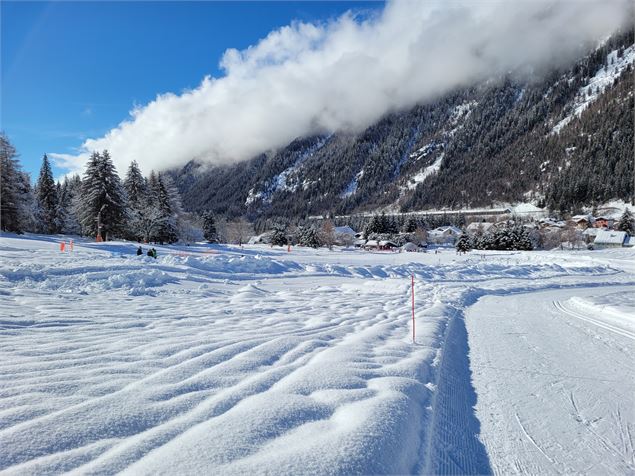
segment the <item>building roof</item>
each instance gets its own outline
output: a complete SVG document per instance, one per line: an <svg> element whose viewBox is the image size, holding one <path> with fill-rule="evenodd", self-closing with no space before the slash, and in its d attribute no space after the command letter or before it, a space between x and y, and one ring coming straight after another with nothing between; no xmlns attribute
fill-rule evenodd
<svg viewBox="0 0 635 476"><path fill-rule="evenodd" d="M592 215L587 215L589 214L585 215L576 215L571 218L572 221L578 222L585 221L591 223L595 220L594 219Z"/></svg>
<svg viewBox="0 0 635 476"><path fill-rule="evenodd" d="M467 226L466 231L471 232L475 232L481 230L485 232L494 225L490 222L473 222Z"/></svg>
<svg viewBox="0 0 635 476"><path fill-rule="evenodd" d="M605 230L599 229L594 242L596 244L614 244L623 245L628 237L627 233L623 231L617 231Z"/></svg>
<svg viewBox="0 0 635 476"><path fill-rule="evenodd" d="M378 241L376 240L368 240L365 244L365 246L370 246L375 247L379 246Z"/></svg>
<svg viewBox="0 0 635 476"><path fill-rule="evenodd" d="M442 233L448 232L448 231L453 234L462 234L462 230L454 226L439 226L441 227L437 227L435 230L431 230L434 232L434 231Z"/></svg>
<svg viewBox="0 0 635 476"><path fill-rule="evenodd" d="M398 245L389 240L382 240L378 242L379 246L396 246Z"/></svg>
<svg viewBox="0 0 635 476"><path fill-rule="evenodd" d="M334 232L337 234L342 234L353 235L353 236L357 233L349 226L340 226L334 228Z"/></svg>

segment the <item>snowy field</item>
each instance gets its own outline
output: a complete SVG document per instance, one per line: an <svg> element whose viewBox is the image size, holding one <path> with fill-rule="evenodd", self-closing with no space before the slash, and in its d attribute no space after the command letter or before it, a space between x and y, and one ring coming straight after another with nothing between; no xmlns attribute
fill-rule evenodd
<svg viewBox="0 0 635 476"><path fill-rule="evenodd" d="M482 252L458 256L451 250L434 253L370 253L354 250L319 250L216 246L158 247L158 259L135 255L136 244L122 242L90 243L77 240L73 253L59 253L58 237L4 235L0 240L0 474L114 474L366 474L407 473L634 474L635 251L622 249L590 252ZM415 275L416 343L412 343L410 274Z"/></svg>

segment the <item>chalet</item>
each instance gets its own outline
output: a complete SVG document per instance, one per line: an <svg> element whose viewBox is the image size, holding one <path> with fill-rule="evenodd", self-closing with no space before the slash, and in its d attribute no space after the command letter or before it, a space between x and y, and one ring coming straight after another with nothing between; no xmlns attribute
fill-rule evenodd
<svg viewBox="0 0 635 476"><path fill-rule="evenodd" d="M357 233L349 226L341 226L339 227L335 227L334 230L335 240L337 244L344 245L349 245L354 243L356 238Z"/></svg>
<svg viewBox="0 0 635 476"><path fill-rule="evenodd" d="M355 248L362 248L366 245L367 241L366 239L358 239L353 243Z"/></svg>
<svg viewBox="0 0 635 476"><path fill-rule="evenodd" d="M625 246L625 244L629 238L628 234L624 231L598 230L597 234L593 243L593 247L596 249L600 249L620 247Z"/></svg>
<svg viewBox="0 0 635 476"><path fill-rule="evenodd" d="M613 223L613 219L609 217L605 216L597 216L599 217L595 217L594 224L593 223L594 228L609 228Z"/></svg>
<svg viewBox="0 0 635 476"><path fill-rule="evenodd" d="M428 232L428 241L437 244L441 244L454 243L458 237L462 234L462 230L454 226L442 226Z"/></svg>
<svg viewBox="0 0 635 476"><path fill-rule="evenodd" d="M595 220L592 215L577 215L572 217L570 221L574 223L576 227L583 230L593 226Z"/></svg>
<svg viewBox="0 0 635 476"><path fill-rule="evenodd" d="M367 240L363 246L364 249L369 250L374 250L379 249L379 244L378 240Z"/></svg>
<svg viewBox="0 0 635 476"><path fill-rule="evenodd" d="M417 244L417 243L410 242L406 242L400 249L403 251L408 252L414 252L425 251L425 249L427 245L422 243Z"/></svg>
<svg viewBox="0 0 635 476"><path fill-rule="evenodd" d="M391 250L399 247L397 244L389 240L382 240L378 242L379 249L382 250Z"/></svg>

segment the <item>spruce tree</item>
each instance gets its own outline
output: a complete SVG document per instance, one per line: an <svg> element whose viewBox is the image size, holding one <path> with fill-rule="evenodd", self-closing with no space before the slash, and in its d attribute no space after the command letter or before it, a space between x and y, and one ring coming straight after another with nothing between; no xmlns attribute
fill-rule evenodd
<svg viewBox="0 0 635 476"><path fill-rule="evenodd" d="M123 233L128 217L125 192L113 163L107 151L104 151L101 155L94 151L90 158L82 181L81 192L81 203L79 213L79 218L84 235L96 236L100 231L102 239L106 240L110 236ZM102 227L99 231L98 224Z"/></svg>
<svg viewBox="0 0 635 476"><path fill-rule="evenodd" d="M148 188L136 161L132 161L129 167L123 184L128 198L129 220L127 226L127 234L130 239L139 241L146 238L145 227L145 215L148 205Z"/></svg>
<svg viewBox="0 0 635 476"><path fill-rule="evenodd" d="M467 234L463 233L464 234L461 234L457 241L455 246L457 251L465 253L471 250L471 241Z"/></svg>
<svg viewBox="0 0 635 476"><path fill-rule="evenodd" d="M314 248L318 248L321 246L321 242L320 237L318 232L313 226L307 226L301 229L299 239L299 245Z"/></svg>
<svg viewBox="0 0 635 476"><path fill-rule="evenodd" d="M271 244L275 246L285 246L288 242L286 235L286 227L282 224L276 224L273 229L273 233L271 239Z"/></svg>
<svg viewBox="0 0 635 476"><path fill-rule="evenodd" d="M128 204L130 208L141 209L144 205L147 195L147 191L146 182L142 174L136 161L132 161L129 167L123 184L128 198Z"/></svg>
<svg viewBox="0 0 635 476"><path fill-rule="evenodd" d="M34 215L35 201L31 188L29 175L21 170L16 151L6 135L0 132L0 230L10 232L20 233L35 230L35 219Z"/></svg>
<svg viewBox="0 0 635 476"><path fill-rule="evenodd" d="M56 219L56 213L58 205L57 188L53 179L51 167L46 154L43 157L42 165L36 187L36 194L38 209L38 219L41 231L47 234L55 234L58 230Z"/></svg>
<svg viewBox="0 0 635 476"><path fill-rule="evenodd" d="M158 180L155 198L156 198L156 205L163 219L159 228L158 239L162 244L164 242L173 243L178 240L178 233L175 213L172 207L170 196L163 180L163 176L158 174Z"/></svg>
<svg viewBox="0 0 635 476"><path fill-rule="evenodd" d="M78 191L75 180L80 178L77 175L74 179L70 180L67 176L59 188L58 197L58 203L56 211L56 226L59 233L68 234L77 234L81 233L81 228L78 221L74 202Z"/></svg>
<svg viewBox="0 0 635 476"><path fill-rule="evenodd" d="M215 223L214 215L209 210L202 215L203 221L203 234L205 239L210 243L216 243L218 240L218 235Z"/></svg>
<svg viewBox="0 0 635 476"><path fill-rule="evenodd" d="M635 234L635 226L633 220L633 215L631 211L627 208L626 208L617 224L616 229L620 231L624 231L631 235Z"/></svg>

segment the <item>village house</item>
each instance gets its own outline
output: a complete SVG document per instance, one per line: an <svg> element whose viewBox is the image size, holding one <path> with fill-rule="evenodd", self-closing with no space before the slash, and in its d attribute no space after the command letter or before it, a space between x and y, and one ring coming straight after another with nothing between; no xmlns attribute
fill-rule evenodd
<svg viewBox="0 0 635 476"><path fill-rule="evenodd" d="M586 215L576 215L571 218L570 222L574 223L577 228L584 230L588 228L593 225L595 220L592 215L588 214Z"/></svg>
<svg viewBox="0 0 635 476"><path fill-rule="evenodd" d="M597 231L597 234L593 243L593 249L601 249L622 247L626 244L629 237L627 233L623 231L601 230L601 229Z"/></svg>
<svg viewBox="0 0 635 476"><path fill-rule="evenodd" d="M442 226L428 232L427 237L429 242L437 244L453 244L460 235L462 234L462 230L454 226Z"/></svg>
<svg viewBox="0 0 635 476"><path fill-rule="evenodd" d="M609 217L605 216L598 216L600 217L595 217L594 225L594 228L610 228L613 224L613 219Z"/></svg>

